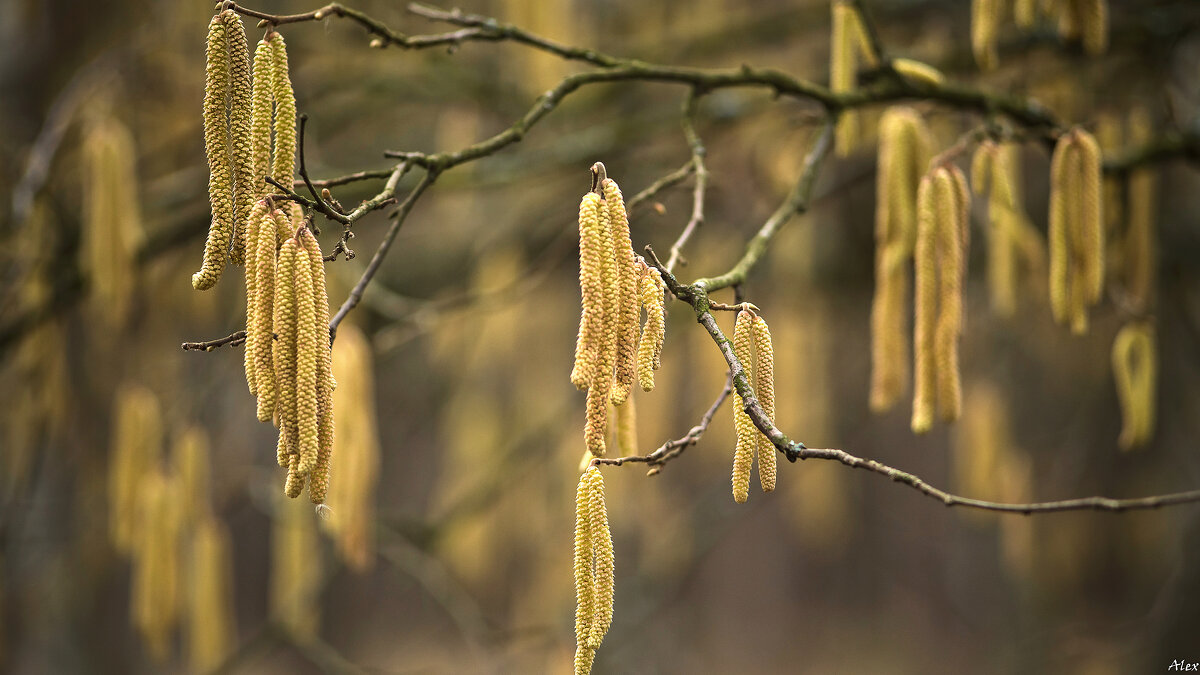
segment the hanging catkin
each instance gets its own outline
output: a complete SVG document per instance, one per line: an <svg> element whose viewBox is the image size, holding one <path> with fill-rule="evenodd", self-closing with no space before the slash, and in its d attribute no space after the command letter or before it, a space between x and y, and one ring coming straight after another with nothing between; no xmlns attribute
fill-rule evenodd
<svg viewBox="0 0 1200 675"><path fill-rule="evenodd" d="M279 432L278 459L281 466L288 467L292 465L291 457L297 453L299 446L296 427L297 414L296 406L297 374L296 370L298 330L296 316L298 290L293 283L301 253L299 244L294 238L290 238L281 246L276 268L273 329L275 333L272 348L277 399L275 417Z"/></svg>
<svg viewBox="0 0 1200 675"><path fill-rule="evenodd" d="M593 650L598 649L611 624L613 615L614 574L613 548L605 501L603 479L598 467L590 466L581 477L577 492L574 561L577 599L576 622L577 647Z"/></svg>
<svg viewBox="0 0 1200 675"><path fill-rule="evenodd" d="M1129 323L1121 329L1114 341L1112 352L1112 363L1122 415L1122 429L1117 442L1124 451L1144 446L1153 437L1158 364L1154 329L1151 324L1144 322Z"/></svg>
<svg viewBox="0 0 1200 675"><path fill-rule="evenodd" d="M110 540L117 552L130 553L141 524L138 520L140 485L143 478L160 460L162 441L161 411L157 397L146 388L134 385L125 385L118 389L114 411L115 423L109 459L108 488L110 526Z"/></svg>
<svg viewBox="0 0 1200 675"><path fill-rule="evenodd" d="M274 76L273 95L276 107L274 124L275 138L274 154L271 174L276 181L284 185L292 185L295 169L295 157L297 148L296 133L296 106L294 93L290 78L286 44L282 35L278 33L272 33L271 42Z"/></svg>
<svg viewBox="0 0 1200 675"><path fill-rule="evenodd" d="M983 70L991 70L996 67L998 59L997 45L999 28L1002 17L1003 6L1000 0L973 0L971 20L971 33L972 47L976 63Z"/></svg>
<svg viewBox="0 0 1200 675"><path fill-rule="evenodd" d="M171 461L174 478L178 485L181 508L181 527L189 531L199 522L211 516L210 471L209 447L207 435L200 427L190 427L181 432L173 444Z"/></svg>
<svg viewBox="0 0 1200 675"><path fill-rule="evenodd" d="M618 293L616 305L616 341L615 379L611 394L612 402L620 407L628 397L635 377L638 333L638 320L640 301L638 294L639 271L637 259L632 250L628 220L622 194L616 182L607 177L601 184L604 194L604 207L608 212L614 250L614 264Z"/></svg>
<svg viewBox="0 0 1200 675"><path fill-rule="evenodd" d="M642 263L643 270L639 286L642 304L645 308L647 317L643 327L637 353L637 367L639 383L644 391L651 391L654 387L654 371L660 367L661 355L665 337L664 297L665 285L658 270Z"/></svg>
<svg viewBox="0 0 1200 675"><path fill-rule="evenodd" d="M271 175L271 151L272 107L276 76L273 49L269 40L277 34L273 32L257 44L253 64L251 119L251 134L253 153L253 186L256 196L260 199L270 193L269 186L262 178ZM248 251L254 247L254 241L247 241ZM248 252L247 266L250 265Z"/></svg>
<svg viewBox="0 0 1200 675"><path fill-rule="evenodd" d="M732 395L732 404L735 430L737 438L733 462L732 479L732 491L736 503L744 503L748 500L750 475L757 444L756 430L751 420L745 411L743 397L735 390ZM733 343L734 353L741 365L746 384L753 388L752 364L754 344L753 337L753 315L747 308L738 312L733 335Z"/></svg>
<svg viewBox="0 0 1200 675"><path fill-rule="evenodd" d="M322 568L316 521L312 510L289 500L278 499L274 505L271 535L271 568L268 577L270 586L269 603L272 620L287 633L290 638L304 645L317 635L320 616L319 596Z"/></svg>
<svg viewBox="0 0 1200 675"><path fill-rule="evenodd" d="M924 433L932 427L935 409L946 422L957 419L961 405L958 359L958 341L962 326L962 284L968 239L966 180L959 169L952 165L936 167L921 180L918 196L918 229L915 253L916 274L914 344L914 397L911 427L915 433Z"/></svg>
<svg viewBox="0 0 1200 675"><path fill-rule="evenodd" d="M295 470L302 475L308 475L316 465L319 448L317 425L317 400L318 364L322 343L329 344L325 326L317 326L313 287L312 271L304 245L299 240L292 280L296 301L296 423L299 460ZM303 227L298 237L311 236Z"/></svg>
<svg viewBox="0 0 1200 675"><path fill-rule="evenodd" d="M907 329L909 270L916 234L916 204L917 186L929 159L931 140L929 131L917 111L906 107L893 107L884 112L880 122L880 138L876 193L876 282L871 314L872 374L869 400L872 411L881 412L893 407L907 385L909 375Z"/></svg>
<svg viewBox="0 0 1200 675"><path fill-rule="evenodd" d="M231 241L234 224L233 175L228 144L228 132L226 108L227 92L230 87L230 57L226 24L221 13L211 20L208 34L205 94L203 108L205 146L210 170L209 191L212 219L205 248L202 269L192 276L192 285L197 290L205 290L212 287L219 279L227 261L227 252Z"/></svg>
<svg viewBox="0 0 1200 675"><path fill-rule="evenodd" d="M585 439L588 449L597 457L605 455L605 438L607 431L607 410L612 388L614 363L616 359L619 286L613 250L612 231L607 208L599 208L598 227L607 234L601 239L600 252L601 323L592 336L595 363L592 377L588 387Z"/></svg>
<svg viewBox="0 0 1200 675"><path fill-rule="evenodd" d="M1076 128L1060 136L1051 163L1050 229L1050 299L1054 317L1060 324L1070 320L1074 333L1081 334L1087 331L1087 306L1097 302L1102 292L1104 280L1104 235L1101 184L1101 155L1094 137L1082 129Z"/></svg>
<svg viewBox="0 0 1200 675"><path fill-rule="evenodd" d="M251 136L252 93L251 68L246 35L240 16L231 10L222 12L228 38L230 58L229 121L229 135L235 183L234 218L235 228L229 253L231 262L240 265L244 262L245 242L245 231L247 220L258 198L257 179L254 175L255 162L253 140Z"/></svg>
<svg viewBox="0 0 1200 675"><path fill-rule="evenodd" d="M153 660L160 664L165 662L169 654L171 636L178 616L180 587L178 546L180 501L175 493L176 485L154 469L147 473L138 488L139 526L135 534L133 553L133 577L131 585L131 602L133 623L141 635Z"/></svg>
<svg viewBox="0 0 1200 675"><path fill-rule="evenodd" d="M324 261L318 242L309 229L305 227L301 229L300 237L306 252L315 317L313 341L316 349L317 378L316 385L316 423L318 447L316 461L312 468L309 483L310 501L315 504L324 503L329 484L330 466L334 440L334 412L333 393L337 387L332 368L332 355L329 334L329 307L326 287Z"/></svg>
<svg viewBox="0 0 1200 675"><path fill-rule="evenodd" d="M88 272L91 291L92 317L110 327L118 327L125 322L135 289L136 253L144 238L140 204L138 200L135 144L129 130L115 118L103 117L88 125L82 149L84 177L83 204L84 223L81 231L83 266Z"/></svg>
<svg viewBox="0 0 1200 675"><path fill-rule="evenodd" d="M604 316L604 294L602 257L606 248L611 250L611 243L606 244L610 233L600 225L601 200L598 194L589 192L582 198L579 211L580 259L581 317L571 381L578 389L587 389L595 376L599 345L602 340Z"/></svg>
<svg viewBox="0 0 1200 675"><path fill-rule="evenodd" d="M338 431L333 441L333 452L339 456L338 480L330 485L328 504L332 511L327 523L341 557L352 570L363 572L370 568L374 560L374 502L379 473L380 451L376 419L375 392L371 346L366 336L354 324L342 323L333 350L333 364L339 375L339 384L332 396L332 404L339 412ZM310 484L310 493L319 480L315 475Z"/></svg>
<svg viewBox="0 0 1200 675"><path fill-rule="evenodd" d="M998 316L1011 317L1016 309L1018 279L1017 274L1017 257L1022 237L1028 237L1016 187L1018 182L1016 146L1011 144L999 145L989 140L980 145L972 161L972 181L975 193L988 195L988 224L987 269L989 292L993 310ZM1029 260L1031 266L1036 262Z"/></svg>
<svg viewBox="0 0 1200 675"><path fill-rule="evenodd" d="M869 44L861 18L853 6L845 0L833 0L831 7L832 19L830 70L830 89L835 94L847 93L855 89L860 57L870 67L877 66L877 59ZM854 150L859 140L859 117L856 110L843 111L838 121L836 132L836 148L839 156L846 156Z"/></svg>
<svg viewBox="0 0 1200 675"><path fill-rule="evenodd" d="M276 262L280 228L288 226L288 219L280 209L273 209L265 215L256 230L257 237L253 267L256 281L253 324L247 327L247 349L254 354L255 381L257 388L257 419L263 422L272 421L277 403L277 378L273 362L274 338L274 318L276 295L279 291L276 278Z"/></svg>
<svg viewBox="0 0 1200 675"><path fill-rule="evenodd" d="M774 370L774 354L770 331L764 319L759 314L753 317L753 335L756 355L754 373L756 395L763 410L768 419L775 423ZM770 492L775 489L776 479L776 450L772 441L764 434L756 433L759 478L763 492Z"/></svg>
<svg viewBox="0 0 1200 675"><path fill-rule="evenodd" d="M258 376L256 363L258 346L254 337L260 328L257 324L259 317L258 306L264 302L258 291L257 249L260 231L263 226L263 220L267 219L266 227L274 231L274 224L269 215L271 204L266 200L259 200L247 218L244 237L247 249L245 253L246 321L246 332L247 336L244 353L244 370L250 394L258 396Z"/></svg>
<svg viewBox="0 0 1200 675"><path fill-rule="evenodd" d="M192 535L189 577L187 582L186 647L188 662L192 672L205 673L214 671L227 657L236 642L236 615L234 611L232 578L233 568L229 534L221 523L210 516L201 519Z"/></svg>

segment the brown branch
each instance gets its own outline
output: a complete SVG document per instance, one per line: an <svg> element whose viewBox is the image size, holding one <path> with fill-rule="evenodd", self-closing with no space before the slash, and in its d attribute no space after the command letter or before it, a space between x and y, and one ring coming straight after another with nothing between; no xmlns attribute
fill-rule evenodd
<svg viewBox="0 0 1200 675"><path fill-rule="evenodd" d="M393 222L359 280L330 322L329 329L331 341L336 337L337 327L350 311L360 302L363 293L377 272L388 252L398 232L411 210L415 202L426 189L436 180L438 173L430 169L420 180L404 200L391 215ZM402 162L395 170L385 189L377 198L386 193L390 200L397 184L407 165ZM374 207L368 207L367 201L349 215L353 218L360 210L364 214Z"/></svg>
<svg viewBox="0 0 1200 675"><path fill-rule="evenodd" d="M222 338L208 341L198 342L183 342L180 347L185 351L203 351L208 352L224 346L239 346L245 343L248 333L244 330L240 330Z"/></svg>
<svg viewBox="0 0 1200 675"><path fill-rule="evenodd" d="M650 476L658 474L666 463L679 456L688 448L698 443L709 426L716 413L733 390L732 376L726 378L725 386L703 416L698 424L690 429L684 436L666 442L656 450L646 455L638 455L616 458L595 458L593 464L621 466L626 463L644 463L652 466L646 475Z"/></svg>
<svg viewBox="0 0 1200 675"><path fill-rule="evenodd" d="M832 147L836 122L832 117L827 120L812 150L805 159L801 176L785 200L768 219L753 238L748 242L743 257L727 272L719 276L697 280L692 284L709 292L743 283L749 273L757 264L778 230L795 215L806 212L821 164Z"/></svg>
<svg viewBox="0 0 1200 675"><path fill-rule="evenodd" d="M693 191L693 201L691 217L683 230L671 247L669 260L666 266L668 270L674 270L676 264L687 265L686 259L682 258L682 251L704 220L704 206L709 174L705 161L706 149L695 128L695 117L700 92L693 87L684 102L682 113L682 127L692 154L691 165L696 175Z"/></svg>
<svg viewBox="0 0 1200 675"><path fill-rule="evenodd" d="M316 187L327 188L339 186L361 181L388 178L394 170L392 167L388 169L370 170L360 171L329 179L309 181ZM296 179L293 184L293 188L301 187L306 185L303 179Z"/></svg>

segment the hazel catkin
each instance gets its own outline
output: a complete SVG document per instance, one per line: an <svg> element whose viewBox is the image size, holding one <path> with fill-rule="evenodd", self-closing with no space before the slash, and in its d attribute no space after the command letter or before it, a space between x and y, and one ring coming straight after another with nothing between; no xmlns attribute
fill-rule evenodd
<svg viewBox="0 0 1200 675"><path fill-rule="evenodd" d="M280 249L276 267L273 328L276 335L272 343L273 360L277 397L276 408L277 424L280 433L279 458L281 466L291 466L290 456L298 453L296 394L298 381L296 369L298 328L296 314L299 290L295 285L294 281L301 254L300 245L294 238L288 238Z"/></svg>
<svg viewBox="0 0 1200 675"><path fill-rule="evenodd" d="M598 468L594 465L588 467L581 477L577 491L574 566L577 598L576 621L576 639L579 647L594 650L598 649L611 624L613 615L614 571L614 556L605 500L603 478Z"/></svg>
<svg viewBox="0 0 1200 675"><path fill-rule="evenodd" d="M654 371L660 367L661 353L665 338L665 327L664 304L665 285L658 270L643 263L643 269L639 287L641 298L641 304L645 307L647 318L642 330L637 353L637 368L639 383L644 391L651 391L654 387Z"/></svg>
<svg viewBox="0 0 1200 675"><path fill-rule="evenodd" d="M897 106L886 110L880 120L880 136L876 194L876 251L875 290L871 311L872 366L869 401L872 411L881 412L892 407L905 389L909 376L907 330L909 267L916 235L916 202L918 185L928 161L932 143L929 131L919 114L911 108Z"/></svg>
<svg viewBox="0 0 1200 675"><path fill-rule="evenodd" d="M284 185L292 184L295 171L295 159L297 147L296 134L296 106L294 93L290 78L289 67L285 41L282 34L274 33L271 42L274 75L273 97L275 102L275 119L274 123L275 141L272 169L272 175L276 181Z"/></svg>
<svg viewBox="0 0 1200 675"><path fill-rule="evenodd" d="M598 194L590 192L582 198L579 211L580 259L581 316L574 365L571 375L571 381L579 390L588 388L595 375L598 343L602 338L604 315L603 285L601 256L605 247L604 241L609 235L605 228L600 227L601 200Z"/></svg>
<svg viewBox="0 0 1200 675"><path fill-rule="evenodd" d="M1112 351L1112 364L1122 416L1122 428L1117 442L1124 451L1147 445L1153 434L1158 365L1153 325L1145 322L1135 322L1122 327L1114 341Z"/></svg>
<svg viewBox="0 0 1200 675"><path fill-rule="evenodd" d="M258 295L257 250L259 232L265 217L268 221L266 227L270 228L273 236L274 225L269 216L271 205L267 200L259 200L247 218L244 238L247 249L244 254L245 266L246 310L246 340L244 354L244 369L248 387L251 394L257 396L258 390L256 362L258 346L252 337L258 330L257 321L259 320L258 305L264 300Z"/></svg>
<svg viewBox="0 0 1200 675"><path fill-rule="evenodd" d="M755 345L755 364L754 368L755 390L760 404L768 419L775 423L774 368L774 354L770 331L766 322L759 314L753 317L753 338ZM758 468L761 487L764 493L774 491L776 482L777 464L776 450L772 441L765 434L757 433L757 446Z"/></svg>
<svg viewBox="0 0 1200 675"><path fill-rule="evenodd" d="M245 242L245 230L248 216L259 197L254 174L255 162L253 140L251 134L252 95L251 69L246 35L240 16L231 10L224 10L221 15L225 23L230 57L229 99L229 137L234 176L234 232L229 251L230 261L239 265L244 262Z"/></svg>
<svg viewBox="0 0 1200 675"><path fill-rule="evenodd" d="M608 320L615 322L616 340L615 378L611 395L613 403L619 406L627 399L635 377L638 331L638 319L640 299L638 295L639 272L637 259L632 251L628 219L621 191L616 182L610 178L605 178L601 184L604 194L604 207L608 213L614 252L614 265L617 295L615 316Z"/></svg>
<svg viewBox="0 0 1200 675"><path fill-rule="evenodd" d="M735 502L744 503L748 500L750 475L757 443L755 427L744 409L744 401L741 395L735 391L732 396L732 405L734 417L734 424L737 438L733 462L732 479L732 490ZM743 375L747 384L753 387L752 371L753 347L753 315L747 308L738 312L733 335L733 347L735 356L742 366Z"/></svg>
<svg viewBox="0 0 1200 675"><path fill-rule="evenodd" d="M207 43L206 80L203 113L205 144L210 173L209 190L212 219L205 247L202 269L192 276L192 285L197 290L208 290L218 281L227 261L234 223L233 178L229 148L226 109L226 93L230 85L230 57L227 33L228 29L221 13L210 21Z"/></svg>
<svg viewBox="0 0 1200 675"><path fill-rule="evenodd" d="M1073 332L1081 334L1087 331L1087 306L1098 301L1103 290L1105 245L1101 182L1101 153L1093 136L1082 129L1076 128L1063 134L1056 145L1051 164L1050 225L1050 297L1054 318L1061 324L1070 319Z"/></svg>

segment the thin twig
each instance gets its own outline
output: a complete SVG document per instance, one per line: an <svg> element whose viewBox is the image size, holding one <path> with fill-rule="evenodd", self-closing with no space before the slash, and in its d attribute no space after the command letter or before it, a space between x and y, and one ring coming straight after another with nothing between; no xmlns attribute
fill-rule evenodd
<svg viewBox="0 0 1200 675"><path fill-rule="evenodd" d="M691 151L692 158L691 162L696 178L693 191L693 201L691 217L678 238L671 247L667 269L674 270L676 264L686 264L686 260L682 257L682 250L703 222L706 190L709 178L709 174L705 161L706 149L695 128L695 118L700 91L693 87L685 99L682 112L682 127Z"/></svg>
<svg viewBox="0 0 1200 675"><path fill-rule="evenodd" d="M435 181L438 174L430 169L420 180L392 215L393 222L359 280L330 322L329 329L331 341L336 337L337 327L346 316L360 301L363 293L383 262L398 232L416 201L425 190ZM393 174L394 180L389 180L388 188L393 192L405 165L401 163ZM360 206L351 216L364 207Z"/></svg>
<svg viewBox="0 0 1200 675"><path fill-rule="evenodd" d="M646 455L638 455L616 458L597 458L592 461L597 464L620 466L626 463L646 463L652 467L646 475L657 475L666 463L682 454L687 448L698 443L709 426L716 413L733 390L732 377L728 375L725 385L697 425L693 427L682 437L668 441L654 451Z"/></svg>
<svg viewBox="0 0 1200 675"><path fill-rule="evenodd" d="M244 330L240 330L222 338L208 341L196 342L183 342L180 347L185 351L203 351L208 352L224 346L239 346L245 343L248 333Z"/></svg>

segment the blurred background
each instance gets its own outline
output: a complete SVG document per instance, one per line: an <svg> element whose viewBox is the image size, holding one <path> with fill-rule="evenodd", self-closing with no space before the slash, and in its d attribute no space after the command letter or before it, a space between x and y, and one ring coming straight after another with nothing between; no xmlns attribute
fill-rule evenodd
<svg viewBox="0 0 1200 675"><path fill-rule="evenodd" d="M338 440L328 521L305 500L284 500L273 428L256 422L238 347L184 353L181 341L215 339L244 327L244 292L235 267L213 291L191 290L209 220L201 121L208 2L4 0L0 19L0 391L0 671L19 673L567 673L574 649L571 542L585 399L568 381L579 309L575 217L593 162L601 159L629 197L690 159L679 116L684 87L636 82L581 89L514 147L449 172L418 202L385 264L335 343ZM725 406L701 442L651 478L640 464L604 468L617 563L615 622L597 657L595 673L1162 673L1174 659L1200 662L1200 511L1194 506L1121 514L994 515L956 511L874 475L819 461L781 465L778 491L735 506L728 490L734 431ZM982 235L971 258L963 348L964 419L914 438L907 398L885 415L868 412L876 149L874 108L861 113L862 146L824 164L810 213L786 226L743 289L773 327L779 425L793 438L883 461L966 496L1012 501L1157 494L1200 487L1200 227L1200 172L1180 160L1153 164L1113 187L1109 227L1118 241L1130 217L1153 223L1158 252L1150 304L1135 311L1102 301L1084 337L1052 323L1043 266L1024 271L1016 316L1001 319L989 308ZM284 26L299 110L310 116L306 149L314 179L391 166L382 150L452 151L504 130L575 65L509 43L468 43L455 50L373 50L357 25L333 19ZM969 3L944 0L869 0L889 53L927 61L957 80L1036 97L1062 118L1111 132L1105 148L1119 150L1200 119L1200 6L1189 0L1112 1L1109 52L1095 57L1061 41L1049 19L1026 31L1002 25L999 68L982 74L970 54ZM464 0L460 5L564 42L655 62L704 66L768 65L821 83L828 80L830 4L818 0L538 2L534 0ZM793 183L816 132L815 107L755 89L728 89L703 98L697 118L711 176L705 224L686 252L685 280L726 271ZM667 340L656 391L636 394L639 452L645 453L694 426L725 383L723 359L684 305L668 304ZM1110 358L1115 333L1132 318L1152 318L1160 367L1153 439L1133 452L1118 448L1121 419ZM690 179L631 213L634 246L667 250L691 215ZM343 301L389 223L381 210L355 225L357 258L328 265L331 304ZM1020 153L1026 213L1046 232L1048 151L1028 143ZM408 34L446 31L388 1L356 0L352 5ZM917 102L944 148L981 118ZM263 0L249 6L272 14L311 11L315 3ZM382 188L378 180L333 190L349 206ZM319 237L328 251L338 227Z"/></svg>

